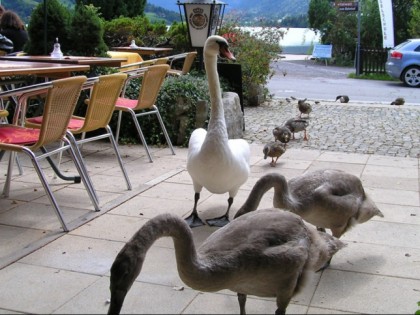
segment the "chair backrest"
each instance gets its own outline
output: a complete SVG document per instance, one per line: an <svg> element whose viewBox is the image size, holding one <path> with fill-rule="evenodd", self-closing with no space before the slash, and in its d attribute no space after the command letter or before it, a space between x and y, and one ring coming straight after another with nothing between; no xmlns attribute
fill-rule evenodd
<svg viewBox="0 0 420 315"><path fill-rule="evenodd" d="M112 58L126 58L127 60L126 62L122 62L120 66L126 66L118 71L126 71L136 69L140 67L136 65L135 65L131 67L127 67L127 65L133 64L140 63L144 61L142 57L137 53L133 52L127 52L111 51L107 51L107 54Z"/></svg>
<svg viewBox="0 0 420 315"><path fill-rule="evenodd" d="M148 67L144 74L142 78L141 88L139 94L137 106L133 110L145 109L152 107L155 103L159 92L167 73L170 67L168 64L163 64L159 65L155 65Z"/></svg>
<svg viewBox="0 0 420 315"><path fill-rule="evenodd" d="M155 62L155 65L162 64L168 64L169 60L169 58L167 57L159 57L161 58L157 58Z"/></svg>
<svg viewBox="0 0 420 315"><path fill-rule="evenodd" d="M185 59L182 70L182 75L188 74L190 71L195 59L197 55L197 52L195 51L191 52L189 52L185 58Z"/></svg>
<svg viewBox="0 0 420 315"><path fill-rule="evenodd" d="M171 69L170 72L173 71L173 74L182 75L188 74L190 71L197 55L197 51L191 51L191 52L179 54L172 57L171 60L170 65L172 69L173 64L176 60L183 59L184 59L184 62L181 70L179 70Z"/></svg>
<svg viewBox="0 0 420 315"><path fill-rule="evenodd" d="M87 80L86 76L76 76L68 78L60 79L51 82L52 86L48 89L45 101L43 113L43 118L38 142L31 146L30 149L33 150L57 141L63 138L66 132L68 124L76 106L83 85Z"/></svg>
<svg viewBox="0 0 420 315"><path fill-rule="evenodd" d="M87 102L88 106L83 126L77 130L72 130L72 132L77 133L87 132L106 127L108 125L114 111L117 98L119 97L127 76L125 73L117 73L113 74L99 76L98 80L94 83L90 98Z"/></svg>

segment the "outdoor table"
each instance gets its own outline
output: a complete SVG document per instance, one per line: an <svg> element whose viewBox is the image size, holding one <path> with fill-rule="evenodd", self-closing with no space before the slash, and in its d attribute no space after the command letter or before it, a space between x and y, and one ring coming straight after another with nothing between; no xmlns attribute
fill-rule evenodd
<svg viewBox="0 0 420 315"><path fill-rule="evenodd" d="M0 91L14 91L14 79L9 77L21 75L24 76L28 75L39 76L51 78L62 78L71 76L71 72L78 71L86 71L90 70L90 65L67 64L63 64L40 62L18 61L0 60ZM13 95L9 95L9 100L16 106L17 104L17 98Z"/></svg>
<svg viewBox="0 0 420 315"><path fill-rule="evenodd" d="M0 60L18 61L33 62L43 62L52 63L69 64L82 65L97 66L116 67L120 67L123 62L127 61L126 58L119 58L97 57L75 56L64 56L63 58L59 58L48 56L39 56L23 55L21 56L0 56Z"/></svg>
<svg viewBox="0 0 420 315"><path fill-rule="evenodd" d="M153 55L156 56L165 56L169 54L173 49L174 48L160 47L131 47L127 46L129 47L112 47L112 50L116 51L127 52L134 52L139 54L142 56L147 56L149 57Z"/></svg>
<svg viewBox="0 0 420 315"><path fill-rule="evenodd" d="M0 76L1 78L13 76L18 75L40 75L50 77L67 77L71 75L71 72L80 71L86 71L90 70L90 65L68 64L45 62L20 61L0 60Z"/></svg>

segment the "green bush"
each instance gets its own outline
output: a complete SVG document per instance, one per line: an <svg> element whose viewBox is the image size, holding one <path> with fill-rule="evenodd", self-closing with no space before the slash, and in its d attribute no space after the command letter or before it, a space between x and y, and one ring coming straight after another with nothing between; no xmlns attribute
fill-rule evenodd
<svg viewBox="0 0 420 315"><path fill-rule="evenodd" d="M96 56L105 56L108 49L103 39L103 35L104 31L101 19L99 17L97 8L91 5L78 4L72 17L69 30L69 36L73 45L69 50L69 55Z"/></svg>
<svg viewBox="0 0 420 315"><path fill-rule="evenodd" d="M134 18L122 17L104 22L104 42L110 47L129 46L132 40L134 40L138 46L155 46L158 44L166 41L166 26L163 21L151 24L147 17L138 16Z"/></svg>
<svg viewBox="0 0 420 315"><path fill-rule="evenodd" d="M274 71L270 67L270 63L278 59L281 51L279 43L284 33L278 28L271 28L263 27L256 34L252 34L237 27L233 24L223 26L221 33L230 43L230 47L236 58L236 62L240 64L242 69L242 74L244 105L259 105L257 104L251 104L250 100L251 96L250 92L257 86L263 87L267 97L267 90L265 87L269 79L274 75Z"/></svg>

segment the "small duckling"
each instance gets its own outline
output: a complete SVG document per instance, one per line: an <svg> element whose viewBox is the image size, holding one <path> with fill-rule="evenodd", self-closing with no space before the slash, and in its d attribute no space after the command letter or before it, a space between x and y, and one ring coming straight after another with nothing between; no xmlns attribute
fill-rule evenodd
<svg viewBox="0 0 420 315"><path fill-rule="evenodd" d="M309 125L309 123L308 121L304 119L290 118L290 119L286 121L285 125L292 133L292 139L295 139L294 133L302 131L304 131L304 136L303 140L307 141L308 139L306 129Z"/></svg>
<svg viewBox="0 0 420 315"><path fill-rule="evenodd" d="M392 103L391 101L391 105L404 105L405 101L406 100L402 97L397 97Z"/></svg>
<svg viewBox="0 0 420 315"><path fill-rule="evenodd" d="M264 159L268 159L266 158L271 156L272 160L269 164L273 167L275 167L277 161L281 155L285 153L286 149L285 150L285 145L283 145L279 142L275 141L273 141L266 144L263 149Z"/></svg>
<svg viewBox="0 0 420 315"><path fill-rule="evenodd" d="M335 101L340 100L341 103L348 103L349 101L349 96L345 95L339 95L337 96Z"/></svg>
<svg viewBox="0 0 420 315"><path fill-rule="evenodd" d="M285 126L278 126L273 129L273 131L272 131L276 142L277 140L286 145L290 140L292 136L292 135L291 131Z"/></svg>

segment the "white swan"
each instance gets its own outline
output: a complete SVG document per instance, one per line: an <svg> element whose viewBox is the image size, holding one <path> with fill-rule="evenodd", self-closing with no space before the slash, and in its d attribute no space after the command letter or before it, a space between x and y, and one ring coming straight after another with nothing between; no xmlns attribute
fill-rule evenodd
<svg viewBox="0 0 420 315"><path fill-rule="evenodd" d="M183 219L173 214L168 213L159 215L151 219L140 228L119 252L111 266L110 287L111 296L108 314L119 314L128 291L140 273L148 250L159 237L173 237L176 261L179 276L184 283L193 289L205 292L214 292L227 289L237 293L241 314L245 314L246 298L248 294L263 297L275 297L277 304L276 314L284 314L291 299L305 283L306 276L309 272L319 270L337 251L345 246L343 242L327 234L305 225L301 218L295 214L277 209L268 209L246 214L214 232L197 250L194 243L191 229Z"/></svg>
<svg viewBox="0 0 420 315"><path fill-rule="evenodd" d="M236 195L241 185L245 183L250 173L249 158L250 160L250 148L248 143L242 139L228 139L228 136L225 119L218 72L217 71L217 57L219 56L234 60L236 60L229 50L227 41L221 36L214 35L209 37L206 41L204 48L204 61L209 87L211 106L210 118L207 131L202 128L194 130L190 137L187 160L187 170L192 179L195 194L194 199L194 207L190 216L186 218L190 227L196 227L204 224L199 217L197 211L197 204L203 187L212 193L217 194L229 193L227 212L222 216L218 218L207 220L208 225L223 226L229 222L229 212L233 199Z"/></svg>
<svg viewBox="0 0 420 315"><path fill-rule="evenodd" d="M280 208L288 210L300 216L306 221L320 228L331 230L333 236L339 238L354 225L368 221L374 216L384 217L382 213L377 207L375 203L366 195L360 179L356 176L340 170L328 169L323 169L305 173L292 179L287 182L283 175L276 173L270 173L263 176L256 182L243 206L235 213L235 218L252 211L256 210L263 196L269 189L274 188L273 207Z"/></svg>

